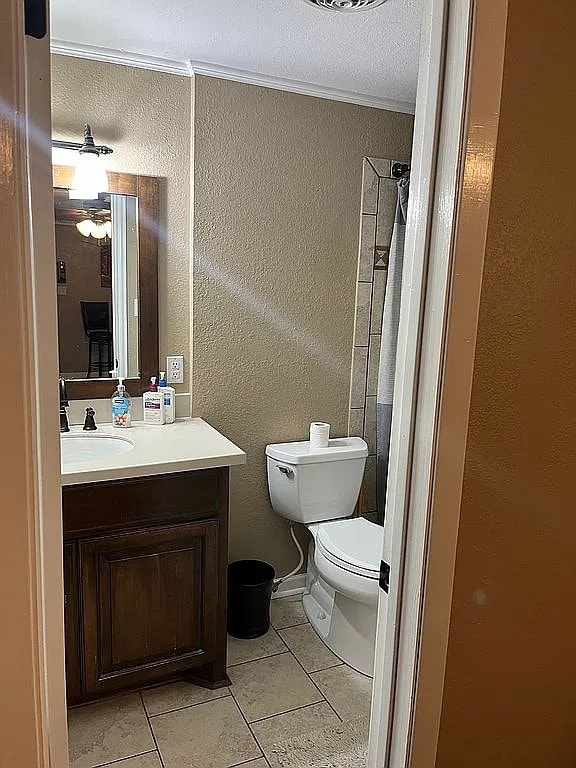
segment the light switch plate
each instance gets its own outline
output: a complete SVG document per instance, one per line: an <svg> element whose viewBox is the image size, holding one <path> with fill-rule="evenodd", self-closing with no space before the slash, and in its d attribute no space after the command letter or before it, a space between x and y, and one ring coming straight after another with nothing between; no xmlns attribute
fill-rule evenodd
<svg viewBox="0 0 576 768"><path fill-rule="evenodd" d="M166 361L166 376L168 385L177 384L182 384L184 380L184 360L183 356L167 356Z"/></svg>

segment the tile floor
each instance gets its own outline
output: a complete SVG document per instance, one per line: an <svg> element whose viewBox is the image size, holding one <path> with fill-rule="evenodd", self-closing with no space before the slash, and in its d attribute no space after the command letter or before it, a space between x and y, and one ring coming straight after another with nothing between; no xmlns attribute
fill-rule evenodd
<svg viewBox="0 0 576 768"><path fill-rule="evenodd" d="M323 645L308 622L299 597L287 597L272 601L272 627L265 637L250 641L229 638L228 658L231 687L212 692L182 681L71 709L69 719L71 768L94 768L105 765L114 768L230 768L241 765L247 768L276 768L274 744L329 726L369 716L371 681L345 665Z"/></svg>

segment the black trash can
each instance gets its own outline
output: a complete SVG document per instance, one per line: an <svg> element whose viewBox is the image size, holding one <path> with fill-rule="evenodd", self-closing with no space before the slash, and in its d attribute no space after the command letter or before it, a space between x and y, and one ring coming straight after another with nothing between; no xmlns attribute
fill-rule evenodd
<svg viewBox="0 0 576 768"><path fill-rule="evenodd" d="M235 637L245 639L250 639L262 636L270 629L270 602L273 589L275 574L274 568L266 562L255 560L240 560L228 565L228 610L227 627L230 634Z"/></svg>

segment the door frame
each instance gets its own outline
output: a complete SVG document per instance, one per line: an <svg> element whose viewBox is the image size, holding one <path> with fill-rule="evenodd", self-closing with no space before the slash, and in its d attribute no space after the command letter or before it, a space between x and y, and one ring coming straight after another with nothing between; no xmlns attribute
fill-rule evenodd
<svg viewBox="0 0 576 768"><path fill-rule="evenodd" d="M0 748L2 764L42 768L68 766L64 670L63 580L59 450L56 291L50 138L51 132L49 31L40 40L25 36L25 4L19 0L5 0L0 28L0 50L3 104L0 113L0 145L2 172L0 179L0 214L6 224L2 256L2 300L0 304L3 359L10 362L10 404L4 413L1 452L3 519L2 554L0 561L0 599L3 627L1 659L3 690L9 698L2 707L3 740Z"/></svg>
<svg viewBox="0 0 576 768"><path fill-rule="evenodd" d="M416 185L416 199L408 215L403 293L399 332L398 385L395 392L386 519L394 519L394 526L385 531L384 558L390 566L390 594L380 598L368 768L429 768L435 764L441 709L473 365L504 61L507 0L450 0L425 8L415 126L412 186ZM425 117L427 107L438 119L439 129L432 145L431 176L425 179L426 158L420 155L433 126ZM442 28L445 48L440 78L434 68ZM428 193L426 211L420 201ZM420 290L421 306L413 300Z"/></svg>
<svg viewBox="0 0 576 768"><path fill-rule="evenodd" d="M399 642L402 593L401 577L404 557L404 529L406 524L410 473L413 460L413 439L417 380L426 274L438 149L441 100L444 78L449 0L431 0L424 4L421 31L417 96L411 164L409 208L406 225L402 287L390 447L382 560L390 566L388 594L379 589L377 627L368 760L368 768L380 768L389 764L391 745L405 724L396 705L396 696L407 690L405 685L395 686L401 647Z"/></svg>
<svg viewBox="0 0 576 768"><path fill-rule="evenodd" d="M402 463L399 457L391 468L396 503L407 513L408 537L397 527L392 548L392 588L397 590L398 622L378 626L378 663L371 732L370 768L384 768L383 749L392 748L385 768L405 768L411 752L411 768L427 768L435 762L447 638L461 482L472 369L485 229L490 197L491 161L489 153L495 142L504 46L507 0L433 0L426 2L418 103L416 116L410 221L407 230L407 257L425 266L423 243L429 254L424 317L416 300L403 334L406 342L416 326L437 343L420 347L421 335L411 336L413 361L406 355L404 383L401 408L393 426L392 444L409 446ZM48 215L51 190L49 57L49 41L24 38L23 2L8 0L7 23L1 26L3 72L8 72L8 104L13 120L0 121L4 151L13 152L14 186L0 197L3 220L17 222L3 267L16 285L7 303L0 305L4 335L18 351L10 354L14 380L18 381L12 404L22 424L10 424L11 445L4 480L4 499L14 498L22 514L8 521L15 535L3 537L8 557L0 559L0 572L6 584L24 585L23 600L13 600L2 615L11 628L11 647L28 650L29 663L19 668L23 684L14 692L3 723L12 735L10 763L43 767L68 765L65 700L61 513L57 416L57 345L53 227ZM482 81L481 65L485 67L485 100L477 107L476 122L465 135L465 103L447 90L441 73L469 82L468 55L474 40L472 75ZM469 3L474 9L474 24L466 28L466 59L458 46L450 45L450 32L463 33L455 22ZM458 178L440 163L441 147L454 148L456 138L465 151ZM466 187L466 178L485 148L483 190ZM387 631L403 654L401 664L384 672ZM486 146L469 144L470 134L487 116ZM417 271L403 289L417 298ZM474 256L472 269L459 273L459 259ZM481 19L491 11L497 40ZM391 722L390 736L381 737L380 725ZM444 312L431 316L434 296ZM443 284L440 272L429 271L434 264L445 267ZM384 673L390 681L387 696L383 698ZM485 31L479 47L477 28ZM406 543L404 564L398 554ZM447 300L448 274L452 282ZM467 106L472 117L474 100ZM445 26L447 12L452 22Z"/></svg>

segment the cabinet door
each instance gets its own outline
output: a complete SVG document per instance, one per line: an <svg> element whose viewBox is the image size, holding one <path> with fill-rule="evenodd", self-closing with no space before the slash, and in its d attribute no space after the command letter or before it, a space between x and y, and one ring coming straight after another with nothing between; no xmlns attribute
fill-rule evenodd
<svg viewBox="0 0 576 768"><path fill-rule="evenodd" d="M67 696L69 704L78 700L82 693L81 678L80 644L79 645L80 626L78 592L78 582L77 549L75 543L65 543L63 550L65 618L65 663Z"/></svg>
<svg viewBox="0 0 576 768"><path fill-rule="evenodd" d="M210 662L214 654L218 580L217 559L218 520L211 520L95 538L80 543L84 629L84 661L86 694L107 692L160 679L170 674Z"/></svg>

